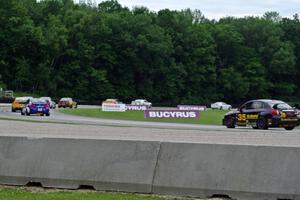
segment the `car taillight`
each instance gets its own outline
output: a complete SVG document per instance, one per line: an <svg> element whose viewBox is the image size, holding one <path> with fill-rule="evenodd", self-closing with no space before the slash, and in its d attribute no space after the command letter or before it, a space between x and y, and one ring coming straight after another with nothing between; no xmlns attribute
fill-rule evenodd
<svg viewBox="0 0 300 200"><path fill-rule="evenodd" d="M29 107L33 108L36 108L36 105L33 104Z"/></svg>
<svg viewBox="0 0 300 200"><path fill-rule="evenodd" d="M49 108L49 106L50 105L46 104L45 103L44 108Z"/></svg>
<svg viewBox="0 0 300 200"><path fill-rule="evenodd" d="M278 110L274 109L272 109L272 116L280 115L280 112Z"/></svg>

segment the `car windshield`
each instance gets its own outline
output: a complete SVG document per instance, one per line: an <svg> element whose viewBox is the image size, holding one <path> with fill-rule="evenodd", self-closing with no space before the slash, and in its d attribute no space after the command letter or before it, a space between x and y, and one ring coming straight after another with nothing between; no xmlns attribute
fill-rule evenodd
<svg viewBox="0 0 300 200"><path fill-rule="evenodd" d="M69 101L71 99L69 98L63 98L59 101Z"/></svg>
<svg viewBox="0 0 300 200"><path fill-rule="evenodd" d="M14 100L21 103L24 103L28 101L28 99L29 99L31 98L23 97L19 97Z"/></svg>
<svg viewBox="0 0 300 200"><path fill-rule="evenodd" d="M49 97L42 97L39 99L45 100L49 100L50 102L51 98Z"/></svg>
<svg viewBox="0 0 300 200"><path fill-rule="evenodd" d="M35 103L46 103L46 101L42 99L32 99L32 101L30 102Z"/></svg>

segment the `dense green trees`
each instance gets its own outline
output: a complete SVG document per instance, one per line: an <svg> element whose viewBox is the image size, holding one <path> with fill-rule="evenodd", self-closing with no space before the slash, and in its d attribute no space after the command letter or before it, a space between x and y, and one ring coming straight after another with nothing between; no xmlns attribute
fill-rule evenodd
<svg viewBox="0 0 300 200"><path fill-rule="evenodd" d="M72 0L46 0L39 2L32 0L0 0L0 84L10 89L60 97L65 96L89 100L98 100L113 97L128 101L134 98L146 98L158 104L203 104L218 100L234 103L253 98L276 98L288 101L296 101L300 99L300 22L297 14L293 19L281 18L277 12L268 12L263 17L223 18L218 21L206 19L199 10L171 11L167 9L155 13L141 6L130 10L114 0L103 2L96 7L74 4Z"/></svg>

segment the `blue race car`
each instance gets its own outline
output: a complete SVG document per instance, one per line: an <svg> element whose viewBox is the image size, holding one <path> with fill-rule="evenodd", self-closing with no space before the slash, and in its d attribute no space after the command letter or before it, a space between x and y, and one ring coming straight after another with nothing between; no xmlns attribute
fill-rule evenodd
<svg viewBox="0 0 300 200"><path fill-rule="evenodd" d="M29 101L28 101L26 105L21 111L21 115L28 115L34 114L50 116L50 109L49 105L45 100L39 99L33 99Z"/></svg>

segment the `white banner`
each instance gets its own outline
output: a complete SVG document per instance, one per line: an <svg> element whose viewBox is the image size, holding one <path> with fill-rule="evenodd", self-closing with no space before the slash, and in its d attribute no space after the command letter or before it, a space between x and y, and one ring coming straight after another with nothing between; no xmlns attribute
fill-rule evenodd
<svg viewBox="0 0 300 200"><path fill-rule="evenodd" d="M177 108L180 110L193 110L204 111L206 110L206 106L192 105L177 105Z"/></svg>
<svg viewBox="0 0 300 200"><path fill-rule="evenodd" d="M148 109L149 107L150 106L140 105L130 105L132 104L128 105L130 104L126 105L126 110L131 111L143 111Z"/></svg>
<svg viewBox="0 0 300 200"><path fill-rule="evenodd" d="M102 103L102 111L111 112L125 112L126 110L126 105L124 104L118 104L106 103Z"/></svg>

